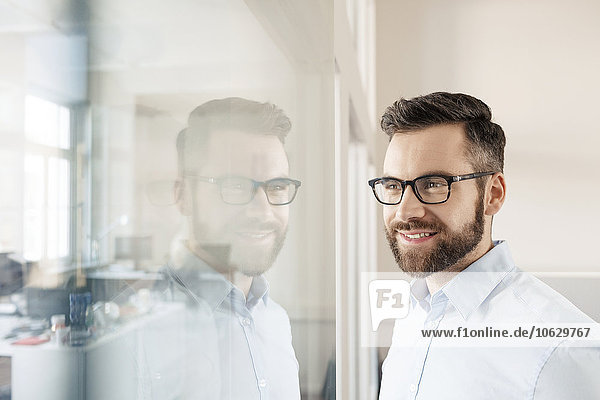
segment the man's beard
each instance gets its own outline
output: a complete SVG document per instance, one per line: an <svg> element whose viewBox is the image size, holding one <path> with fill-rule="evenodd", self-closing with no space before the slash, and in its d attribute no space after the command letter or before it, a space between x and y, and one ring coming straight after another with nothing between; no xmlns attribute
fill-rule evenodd
<svg viewBox="0 0 600 400"><path fill-rule="evenodd" d="M467 224L457 232L450 232L442 223L415 221L406 223L400 222L391 226L386 231L387 240L397 263L402 270L416 277L424 277L436 272L444 271L455 265L474 249L482 241L484 230L483 196L479 195L473 221ZM427 253L417 249L401 249L396 238L396 230L403 230L407 231L421 229L437 232L435 236L439 236L437 246Z"/></svg>
<svg viewBox="0 0 600 400"><path fill-rule="evenodd" d="M232 238L233 233L226 234L230 239L222 242L214 241L200 241L196 243L202 253L206 253L210 256L210 260L205 260L215 269L223 273L238 271L247 276L253 277L261 275L271 268L283 246L288 229L277 229L273 227L275 236L270 246L252 246L252 244L245 244ZM195 229L196 233L196 237L203 237L202 233L198 236L199 230Z"/></svg>
<svg viewBox="0 0 600 400"><path fill-rule="evenodd" d="M230 254L229 264L236 270L247 276L257 276L261 275L271 268L283 246L288 229L282 231L276 230L272 245L268 249L254 248L251 246L243 246L235 244Z"/></svg>

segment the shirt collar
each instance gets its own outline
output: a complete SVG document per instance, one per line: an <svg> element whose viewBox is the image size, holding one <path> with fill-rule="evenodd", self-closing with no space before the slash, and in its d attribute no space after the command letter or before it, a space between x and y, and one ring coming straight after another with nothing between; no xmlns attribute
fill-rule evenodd
<svg viewBox="0 0 600 400"><path fill-rule="evenodd" d="M227 298L241 297L243 300L243 293L221 274L215 270L185 246L186 245L182 245L177 260L174 264L175 270L173 271L181 280L192 294L206 302L214 310L222 304ZM246 307L251 310L261 299L266 306L268 299L269 286L265 277L261 275L253 278L246 302ZM232 301L233 305L240 301Z"/></svg>
<svg viewBox="0 0 600 400"><path fill-rule="evenodd" d="M268 299L269 287L268 282L264 276L260 275L253 278L253 279L248 295L247 302L247 308L252 309L261 299L265 305L267 305Z"/></svg>
<svg viewBox="0 0 600 400"><path fill-rule="evenodd" d="M427 301L430 294L425 279L415 279L411 281L411 294L413 299L418 302Z"/></svg>
<svg viewBox="0 0 600 400"><path fill-rule="evenodd" d="M462 316L466 320L474 310L478 308L505 276L516 268L507 243L503 241L494 241L494 247L480 258L458 274L441 288L439 294L445 296ZM425 279L416 279L411 284L411 293L415 300L419 302L429 299L430 294Z"/></svg>

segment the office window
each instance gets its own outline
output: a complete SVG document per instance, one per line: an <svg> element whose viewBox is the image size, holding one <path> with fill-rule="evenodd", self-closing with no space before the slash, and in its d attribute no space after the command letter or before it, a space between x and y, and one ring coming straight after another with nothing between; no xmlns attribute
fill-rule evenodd
<svg viewBox="0 0 600 400"><path fill-rule="evenodd" d="M25 123L24 192L24 257L30 261L67 259L71 252L71 200L71 170L72 162L71 139L71 112L69 108L28 94L25 101Z"/></svg>

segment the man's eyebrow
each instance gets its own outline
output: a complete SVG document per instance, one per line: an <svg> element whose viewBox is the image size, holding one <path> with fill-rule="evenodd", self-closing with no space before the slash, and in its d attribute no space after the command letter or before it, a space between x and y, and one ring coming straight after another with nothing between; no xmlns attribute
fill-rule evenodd
<svg viewBox="0 0 600 400"><path fill-rule="evenodd" d="M291 178L290 178L289 174L276 174L272 175L269 175L265 177L264 182L269 181L281 179L293 179Z"/></svg>
<svg viewBox="0 0 600 400"><path fill-rule="evenodd" d="M457 175L446 170L432 170L427 172L419 176L428 175L437 175L452 176Z"/></svg>
<svg viewBox="0 0 600 400"><path fill-rule="evenodd" d="M412 177L408 180L423 176L433 175L452 176L457 175L447 171L441 170L429 170L431 171L426 171L417 176ZM382 177L385 178L391 178L399 180L407 180L399 177L394 174L387 173L385 170Z"/></svg>

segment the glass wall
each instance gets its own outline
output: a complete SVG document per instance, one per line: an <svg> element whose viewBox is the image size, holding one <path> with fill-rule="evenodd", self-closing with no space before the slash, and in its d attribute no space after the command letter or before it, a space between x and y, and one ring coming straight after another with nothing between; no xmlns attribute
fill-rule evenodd
<svg viewBox="0 0 600 400"><path fill-rule="evenodd" d="M334 111L333 2L282 4L252 0L108 1L87 3L67 0L53 3L0 1L0 160L4 189L0 194L0 286L1 296L0 395L20 399L142 399L232 398L310 399L331 398L334 389L335 329L334 157Z"/></svg>

